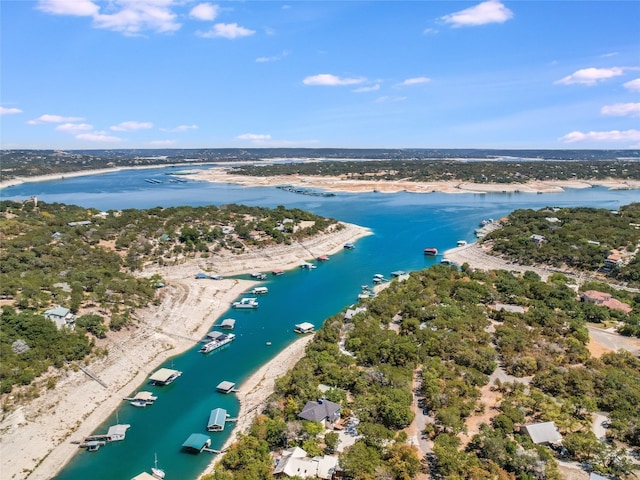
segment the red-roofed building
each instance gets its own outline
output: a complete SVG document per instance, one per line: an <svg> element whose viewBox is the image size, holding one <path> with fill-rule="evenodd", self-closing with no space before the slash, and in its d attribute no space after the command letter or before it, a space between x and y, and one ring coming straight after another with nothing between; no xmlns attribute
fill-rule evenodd
<svg viewBox="0 0 640 480"><path fill-rule="evenodd" d="M582 301L589 302L593 303L600 306L604 306L609 308L627 313L631 312L632 308L627 304L620 301L616 299L612 298L611 294L606 293L592 290L584 292L581 297Z"/></svg>

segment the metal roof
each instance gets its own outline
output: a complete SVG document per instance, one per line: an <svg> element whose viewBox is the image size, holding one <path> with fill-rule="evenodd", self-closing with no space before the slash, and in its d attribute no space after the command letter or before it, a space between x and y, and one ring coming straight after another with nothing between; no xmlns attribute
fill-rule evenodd
<svg viewBox="0 0 640 480"><path fill-rule="evenodd" d="M235 383L228 381L223 381L216 386L217 390L227 391L233 389L235 385Z"/></svg>
<svg viewBox="0 0 640 480"><path fill-rule="evenodd" d="M150 474L146 472L142 472L131 479L132 480L157 480L156 477L155 477Z"/></svg>
<svg viewBox="0 0 640 480"><path fill-rule="evenodd" d="M150 378L151 381L157 382L161 382L163 383L168 381L172 376L176 375L179 371L171 369L165 368L161 368L154 373Z"/></svg>
<svg viewBox="0 0 640 480"><path fill-rule="evenodd" d="M187 448L195 450L200 451L210 443L210 437L204 434L196 433L192 433L188 438L182 445L183 448Z"/></svg>
<svg viewBox="0 0 640 480"><path fill-rule="evenodd" d="M550 443L560 442L563 439L558 431L554 422L542 422L538 423L525 425L524 428L530 437L534 444Z"/></svg>
<svg viewBox="0 0 640 480"><path fill-rule="evenodd" d="M220 430L224 429L225 423L226 423L227 411L221 408L217 408L211 411L207 426L207 429L211 429L213 427L219 427Z"/></svg>

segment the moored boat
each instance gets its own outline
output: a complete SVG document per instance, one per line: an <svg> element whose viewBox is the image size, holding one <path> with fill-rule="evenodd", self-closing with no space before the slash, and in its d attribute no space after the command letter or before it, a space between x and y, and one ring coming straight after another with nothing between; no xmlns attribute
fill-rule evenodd
<svg viewBox="0 0 640 480"><path fill-rule="evenodd" d="M248 297L244 297L239 301L233 302L232 307L236 309L253 309L258 308L259 304L256 298Z"/></svg>
<svg viewBox="0 0 640 480"><path fill-rule="evenodd" d="M232 342L235 338L235 334L231 333L226 334L222 334L215 339L210 341L203 345L199 350L199 352L204 353L209 353L222 347Z"/></svg>
<svg viewBox="0 0 640 480"><path fill-rule="evenodd" d="M439 253L438 252L437 248L425 248L424 250L424 254L430 256L435 256Z"/></svg>

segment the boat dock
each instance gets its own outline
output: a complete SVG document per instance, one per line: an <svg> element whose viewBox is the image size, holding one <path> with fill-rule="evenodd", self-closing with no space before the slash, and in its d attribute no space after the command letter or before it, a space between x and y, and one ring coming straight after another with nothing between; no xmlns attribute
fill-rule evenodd
<svg viewBox="0 0 640 480"><path fill-rule="evenodd" d="M152 392L142 391L137 393L134 397L126 397L122 400L133 402L143 402L147 405L153 404L158 397L153 395Z"/></svg>
<svg viewBox="0 0 640 480"><path fill-rule="evenodd" d="M233 392L237 392L240 390L235 389L235 383L228 381L222 381L217 385L216 389L218 392L227 394Z"/></svg>

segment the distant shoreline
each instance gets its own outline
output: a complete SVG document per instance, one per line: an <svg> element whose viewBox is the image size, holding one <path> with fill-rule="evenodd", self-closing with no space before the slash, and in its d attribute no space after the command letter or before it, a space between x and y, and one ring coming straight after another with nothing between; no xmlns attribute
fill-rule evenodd
<svg viewBox="0 0 640 480"><path fill-rule="evenodd" d="M0 181L0 191L20 184L60 180L82 176L99 175L126 170L138 170L193 166L216 165L220 167L203 170L195 170L183 177L194 180L215 183L227 183L253 187L267 187L288 184L303 188L313 188L330 192L363 193L397 193L401 192L422 193L471 193L475 194L498 193L560 193L568 189L579 189L595 187L603 187L613 190L633 190L640 189L640 180L609 179L588 181L584 180L563 180L531 181L523 183L476 183L457 180L426 182L419 182L403 180L359 180L347 179L337 176L310 176L294 175L262 177L229 174L229 164L238 165L248 162L204 162L200 163L152 165L121 167L50 174L28 177L18 177Z"/></svg>

